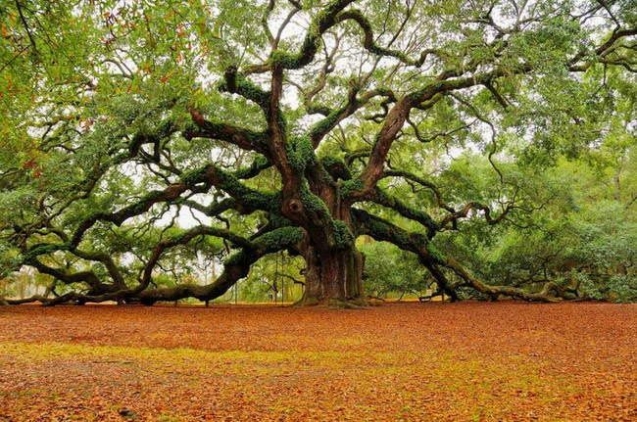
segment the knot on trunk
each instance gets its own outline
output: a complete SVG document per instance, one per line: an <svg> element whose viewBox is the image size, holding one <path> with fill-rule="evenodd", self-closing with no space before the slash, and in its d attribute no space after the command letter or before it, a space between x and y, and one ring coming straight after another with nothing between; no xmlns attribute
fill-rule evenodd
<svg viewBox="0 0 637 422"><path fill-rule="evenodd" d="M288 211L293 214L300 214L303 210L303 205L301 201L297 199L292 199L287 202L286 206Z"/></svg>

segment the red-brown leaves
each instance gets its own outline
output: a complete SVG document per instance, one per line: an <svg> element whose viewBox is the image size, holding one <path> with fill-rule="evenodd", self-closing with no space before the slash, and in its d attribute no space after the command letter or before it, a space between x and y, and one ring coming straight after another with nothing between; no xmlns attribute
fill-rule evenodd
<svg viewBox="0 0 637 422"><path fill-rule="evenodd" d="M266 421L390 421L407 420L458 421L603 420L628 421L637 419L637 361L637 305L581 304L536 305L512 302L508 303L418 304L389 305L358 311L261 307L155 308L99 306L45 308L32 306L0 308L0 421L91 421L199 421L203 420Z"/></svg>

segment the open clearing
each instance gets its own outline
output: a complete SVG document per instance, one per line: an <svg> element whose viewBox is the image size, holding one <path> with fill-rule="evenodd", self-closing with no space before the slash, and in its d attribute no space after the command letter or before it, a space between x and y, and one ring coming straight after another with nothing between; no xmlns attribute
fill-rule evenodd
<svg viewBox="0 0 637 422"><path fill-rule="evenodd" d="M637 420L637 306L604 304L534 304L510 302L503 303L417 304L393 304L362 310L214 306L209 308L163 307L70 306L47 308L36 306L0 307L0 421L284 421L632 421Z"/></svg>

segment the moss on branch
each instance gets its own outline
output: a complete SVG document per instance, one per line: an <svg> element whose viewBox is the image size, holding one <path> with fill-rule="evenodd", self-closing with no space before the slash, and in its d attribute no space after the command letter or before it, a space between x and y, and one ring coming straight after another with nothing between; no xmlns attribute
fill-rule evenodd
<svg viewBox="0 0 637 422"><path fill-rule="evenodd" d="M300 227L288 226L286 227L281 227L264 234L253 240L253 242L256 247L263 250L266 253L281 250L293 246L298 243L303 239L305 231Z"/></svg>
<svg viewBox="0 0 637 422"><path fill-rule="evenodd" d="M253 210L258 209L266 211L273 211L279 209L280 199L279 195L272 193L259 192L246 186L234 175L210 164L199 169L194 170L183 175L181 180L190 186L193 186L200 183L206 183L224 191L236 200L240 204L249 210Z"/></svg>
<svg viewBox="0 0 637 422"><path fill-rule="evenodd" d="M303 136L299 137L296 137L290 140L286 145L286 153L290 166L299 173L302 174L305 170L307 166L316 163L316 156L312 145L308 137Z"/></svg>
<svg viewBox="0 0 637 422"><path fill-rule="evenodd" d="M300 193L300 198L304 208L305 212L312 214L316 217L322 220L323 219L329 217L329 211L324 201L319 197L311 192L306 180L301 184Z"/></svg>
<svg viewBox="0 0 637 422"><path fill-rule="evenodd" d="M71 246L68 244L38 244L31 247L24 255L24 261L28 262L34 259L39 256L43 255L47 255L55 252L62 251L67 251L71 249Z"/></svg>
<svg viewBox="0 0 637 422"><path fill-rule="evenodd" d="M345 180L341 182L339 191L342 198L346 199L352 196L356 193L364 191L364 184L362 180L358 178L353 178L355 179Z"/></svg>
<svg viewBox="0 0 637 422"><path fill-rule="evenodd" d="M266 157L262 156L257 156L249 166L241 168L234 172L234 176L238 179L249 179L258 175L262 171L272 166L271 162Z"/></svg>
<svg viewBox="0 0 637 422"><path fill-rule="evenodd" d="M273 51L269 59L269 63L287 69L299 69L310 63L314 58L322 43L321 36L336 23L336 15L355 0L337 0L330 3L315 16L311 23L300 50L298 53L294 54L278 50Z"/></svg>
<svg viewBox="0 0 637 422"><path fill-rule="evenodd" d="M354 236L349 228L346 223L340 220L333 220L332 223L333 245L336 249L346 249L351 246L354 242Z"/></svg>
<svg viewBox="0 0 637 422"><path fill-rule="evenodd" d="M404 217L420 223L426 227L430 238L434 237L439 228L435 221L425 212L409 206L403 202L396 198L387 194L380 189L376 189L373 197L373 201L381 205L394 210Z"/></svg>
<svg viewBox="0 0 637 422"><path fill-rule="evenodd" d="M363 31L363 47L373 54L381 56L393 57L408 65L421 67L427 55L423 55L417 60L412 59L400 50L393 50L379 46L375 41L374 33L371 24L361 11L353 9L341 13L337 16L335 24L349 20L355 21Z"/></svg>
<svg viewBox="0 0 637 422"><path fill-rule="evenodd" d="M230 66L226 71L224 75L224 81L220 84L218 89L223 92L236 93L260 106L263 110L267 110L269 106L269 102L271 97L271 93L263 90L247 78L242 73L238 72L236 67Z"/></svg>

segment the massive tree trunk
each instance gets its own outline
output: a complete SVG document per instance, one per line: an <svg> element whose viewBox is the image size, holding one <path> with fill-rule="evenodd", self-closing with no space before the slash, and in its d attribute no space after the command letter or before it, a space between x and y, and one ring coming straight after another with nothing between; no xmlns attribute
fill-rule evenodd
<svg viewBox="0 0 637 422"><path fill-rule="evenodd" d="M309 246L304 252L307 267L305 273L306 284L305 292L300 304L310 305L315 304L325 304L333 306L344 306L348 304L356 305L365 303L362 280L363 266L363 256L353 245L345 250L325 250L321 253L315 247Z"/></svg>
<svg viewBox="0 0 637 422"><path fill-rule="evenodd" d="M306 263L305 276L305 291L299 305L357 306L365 303L362 280L364 260L362 254L356 249L355 240L356 229L351 217L351 204L345 200L338 186L338 175L316 161L306 174L309 189L304 191L303 182L291 185L292 195L281 211L289 218L306 229L306 240L299 244L298 248Z"/></svg>

